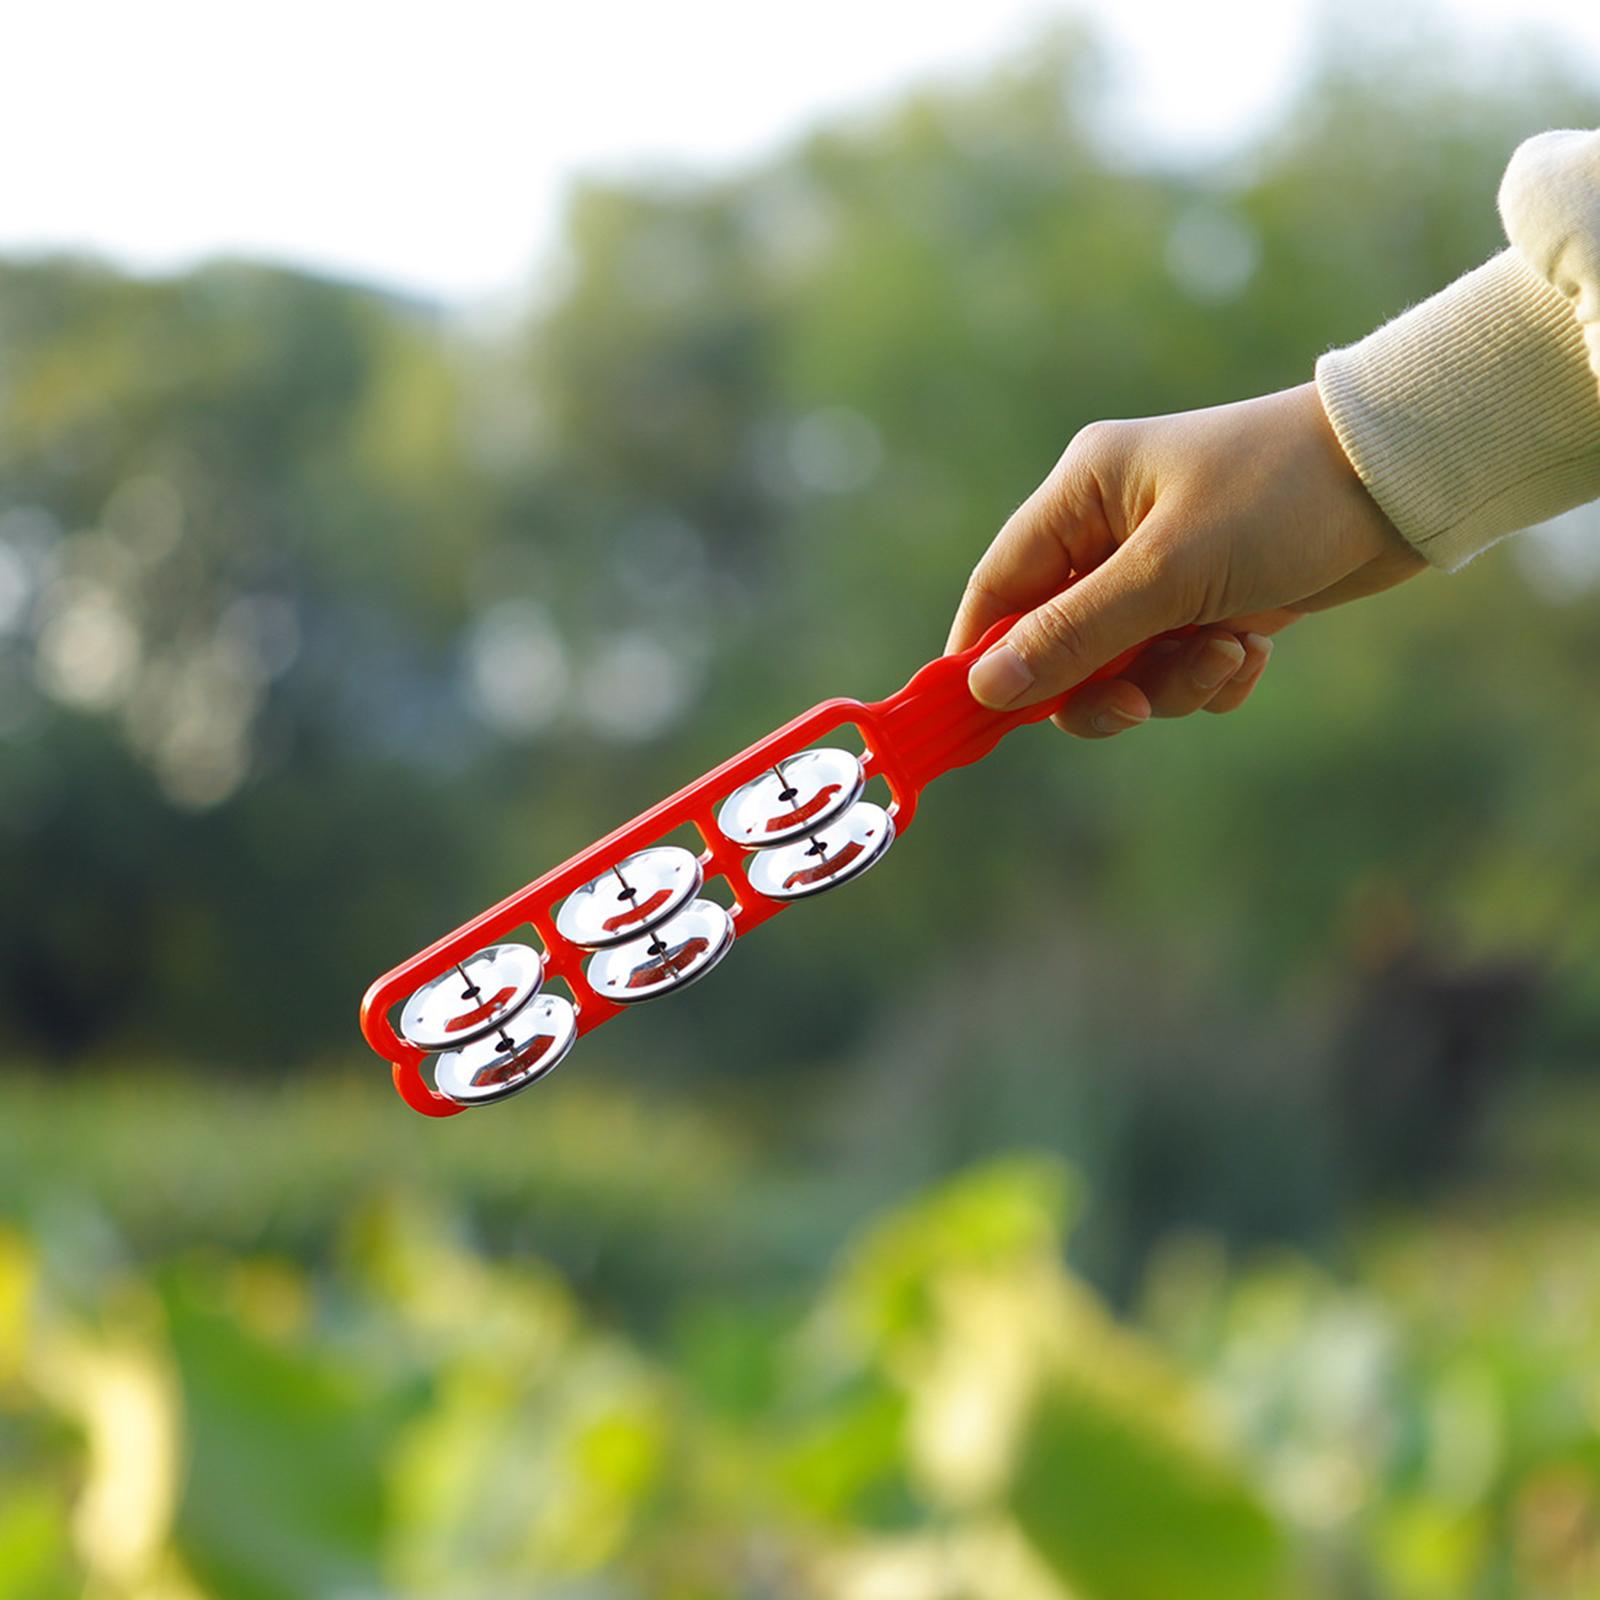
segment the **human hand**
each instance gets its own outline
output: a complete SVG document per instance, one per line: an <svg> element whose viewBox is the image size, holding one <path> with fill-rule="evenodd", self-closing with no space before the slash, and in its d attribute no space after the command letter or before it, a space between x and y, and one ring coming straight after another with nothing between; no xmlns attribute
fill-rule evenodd
<svg viewBox="0 0 1600 1600"><path fill-rule="evenodd" d="M1006 614L1027 612L972 668L968 682L976 699L998 709L1024 706L1060 695L1133 645L1180 626L1199 625L1198 635L1152 645L1120 677L1089 685L1053 719L1069 733L1099 739L1159 717L1234 710L1249 698L1272 652L1271 636L1302 615L1379 592L1412 576L1426 565L1379 508L1348 461L1324 412L1314 384L1229 405L1150 419L1096 423L1078 434L1047 478L1005 524L971 575L946 650L964 650Z"/></svg>

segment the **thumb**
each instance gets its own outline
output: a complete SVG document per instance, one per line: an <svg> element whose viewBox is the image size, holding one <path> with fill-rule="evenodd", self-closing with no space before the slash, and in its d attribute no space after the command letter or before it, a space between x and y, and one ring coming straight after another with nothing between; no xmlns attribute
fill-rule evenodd
<svg viewBox="0 0 1600 1600"><path fill-rule="evenodd" d="M1185 612L1193 608L1165 568L1168 564L1152 555L1156 541L1147 537L1122 544L1106 561L1024 617L969 670L968 685L975 700L994 709L1016 709L1055 697L1076 686L1121 653L1166 630L1195 620Z"/></svg>

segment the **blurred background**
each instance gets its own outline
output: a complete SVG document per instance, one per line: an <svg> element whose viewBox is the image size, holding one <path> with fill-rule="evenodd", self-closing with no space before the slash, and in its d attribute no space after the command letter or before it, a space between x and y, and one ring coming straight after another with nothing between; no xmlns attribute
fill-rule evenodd
<svg viewBox="0 0 1600 1600"><path fill-rule="evenodd" d="M816 4L783 20L725 2L564 15L467 1L444 9L58 5L11 18L0 206L0 1595L242 1600L362 1596L897 1600L1412 1600L1600 1595L1600 717L1600 512L1581 510L1474 563L1293 630L1248 709L1090 747L1032 730L936 788L888 866L741 945L711 983L604 1029L534 1094L440 1124L406 1111L355 1031L359 995L379 972L821 697L887 695L939 647L967 571L995 528L1086 421L1216 403L1305 380L1314 361L1496 250L1498 174L1527 133L1600 121L1600 19L1583 0L1381 8Z"/></svg>

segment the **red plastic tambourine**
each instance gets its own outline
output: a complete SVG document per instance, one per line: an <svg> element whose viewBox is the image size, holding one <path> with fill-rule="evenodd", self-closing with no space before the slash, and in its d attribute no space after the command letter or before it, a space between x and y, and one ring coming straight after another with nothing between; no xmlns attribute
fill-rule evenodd
<svg viewBox="0 0 1600 1600"><path fill-rule="evenodd" d="M737 940L795 902L847 881L870 867L915 820L922 791L933 778L981 759L1011 729L1049 717L1085 686L1017 711L992 711L973 700L966 683L970 665L1016 621L1007 617L970 649L925 664L898 693L874 703L842 698L821 702L378 978L363 999L360 1024L370 1046L392 1066L396 1091L415 1110L438 1118L506 1098L551 1071L581 1037L629 1006L682 988L716 965ZM1143 645L1108 663L1084 683L1115 677L1141 652ZM664 841L688 824L704 845L698 854ZM842 729L854 729L862 753L821 743ZM888 787L887 806L862 798L864 784L876 776ZM718 878L725 882L729 905L701 893Z"/></svg>

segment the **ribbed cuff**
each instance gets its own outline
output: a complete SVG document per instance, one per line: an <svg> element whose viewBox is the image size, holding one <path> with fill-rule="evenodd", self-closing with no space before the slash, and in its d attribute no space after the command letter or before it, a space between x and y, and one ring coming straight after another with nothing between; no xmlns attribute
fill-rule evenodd
<svg viewBox="0 0 1600 1600"><path fill-rule="evenodd" d="M1568 300L1510 248L1353 346L1325 354L1315 368L1320 396L1341 444L1369 491L1403 535L1434 565L1454 570L1502 536L1600 496L1600 389L1589 366L1583 331Z"/></svg>

